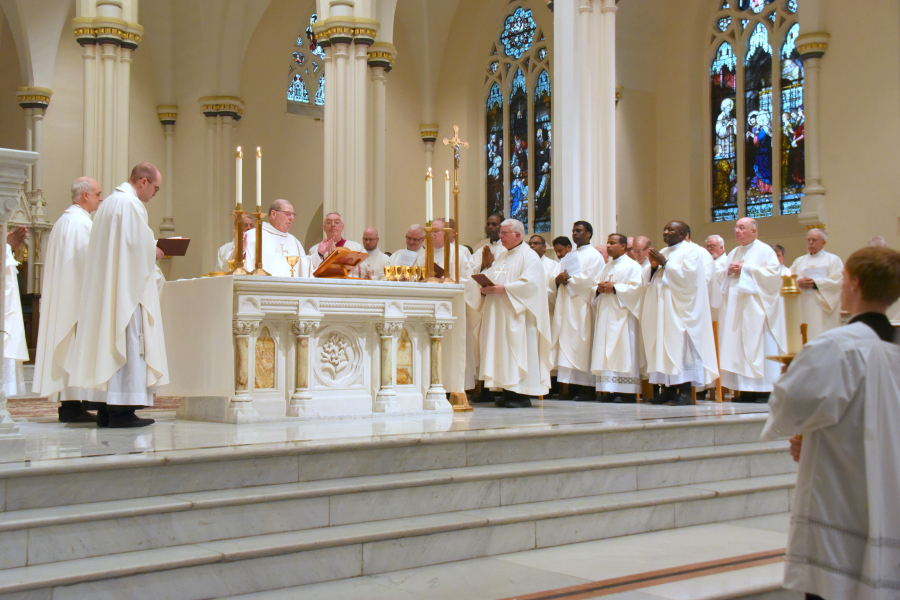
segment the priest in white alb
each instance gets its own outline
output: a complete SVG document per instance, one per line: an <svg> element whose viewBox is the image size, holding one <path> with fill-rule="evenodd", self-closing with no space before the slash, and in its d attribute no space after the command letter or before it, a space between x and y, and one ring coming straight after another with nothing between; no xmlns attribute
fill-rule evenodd
<svg viewBox="0 0 900 600"><path fill-rule="evenodd" d="M656 404L686 405L691 403L690 388L707 386L718 378L715 344L712 328L706 262L710 257L704 248L686 241L688 233L686 224L680 221L672 221L664 227L663 238L668 247L660 251L651 248L649 255L651 262L658 264L645 294L641 315L641 325L650 383L662 385L662 393L650 402Z"/></svg>
<svg viewBox="0 0 900 600"><path fill-rule="evenodd" d="M557 289L555 279L560 271L560 265L558 261L553 260L546 255L547 245L545 239L540 234L534 234L529 239L528 244L537 254L540 257L542 265L547 275L547 288L549 307L552 315L555 304Z"/></svg>
<svg viewBox="0 0 900 600"><path fill-rule="evenodd" d="M413 224L408 229L405 236L406 248L394 252L389 258L389 262L390 266L425 266L426 256L426 251L424 247L424 242L426 234L424 229L421 225Z"/></svg>
<svg viewBox="0 0 900 600"><path fill-rule="evenodd" d="M799 301L801 322L807 324L807 340L811 341L824 332L840 325L840 313L841 309L840 294L843 264L840 258L824 250L827 240L827 234L819 229L812 229L807 234L807 246L808 254L798 257L790 267L791 272L798 277L797 284L801 291Z"/></svg>
<svg viewBox="0 0 900 600"><path fill-rule="evenodd" d="M635 260L641 268L644 279L645 285L649 283L651 274L651 265L648 257L652 244L651 240L645 236L637 236L633 242L632 251Z"/></svg>
<svg viewBox="0 0 900 600"><path fill-rule="evenodd" d="M443 271L445 258L445 250L449 249L449 259L450 273L442 275L456 280L456 243L450 242L449 244L445 243L445 235L442 229L446 228L446 221L441 218L435 218L432 223L435 229L434 236L434 256L435 272L438 272L437 266ZM461 282L468 279L474 270L471 255L466 248L460 248L459 259L461 278Z"/></svg>
<svg viewBox="0 0 900 600"><path fill-rule="evenodd" d="M33 385L33 392L54 402L57 398L61 403L58 413L60 422L96 422L96 417L87 411L88 390L70 387L68 373L64 367L67 356L74 346L78 313L82 297L82 287L87 261L87 253L92 227L91 213L96 211L102 200L101 185L90 177L81 177L72 184L72 203L54 224L44 249L41 294L41 314L36 352Z"/></svg>
<svg viewBox="0 0 900 600"><path fill-rule="evenodd" d="M235 242L232 238L230 241L220 247L217 253L217 271L226 273L232 270L229 261L235 259L234 254ZM255 228L255 222L253 217L249 214L244 214L242 218L242 227L244 235L244 248L246 254L246 233ZM233 215L229 220L232 225L232 237L233 239L233 228L234 218Z"/></svg>
<svg viewBox="0 0 900 600"><path fill-rule="evenodd" d="M362 276L374 280L380 280L384 279L384 267L389 266L389 257L378 248L379 240L378 230L373 227L367 227L363 232L362 240L363 250L368 254L360 269Z"/></svg>
<svg viewBox="0 0 900 600"><path fill-rule="evenodd" d="M333 212L325 215L323 226L324 238L317 246L310 249L309 256L309 273L313 273L323 261L338 247L344 247L355 252L364 252L363 246L358 243L343 238L344 223L339 213ZM350 272L350 277L362 278L361 268L358 266Z"/></svg>
<svg viewBox="0 0 900 600"><path fill-rule="evenodd" d="M560 265L560 271L555 280L558 287L552 322L551 362L557 370L557 382L569 384L569 393L565 398L592 402L596 397L596 379L591 370L591 353L593 332L591 303L595 295L601 272L605 265L604 257L590 244L594 228L586 221L578 221L573 226L572 239L577 247L576 251L566 255ZM570 274L567 269L567 265L574 271ZM575 386L581 387L574 392Z"/></svg>
<svg viewBox="0 0 900 600"><path fill-rule="evenodd" d="M524 242L524 226L518 220L508 219L501 223L500 238L506 251L500 254L484 275L495 285L478 288L479 295L466 294L467 302L482 313L480 336L481 369L479 376L486 388L498 388L503 390L503 397L495 402L498 406L511 408L531 406L531 397L547 395L550 383L550 363L549 358L550 324L545 287L545 273L538 257ZM466 285L477 288L479 284L472 278Z"/></svg>
<svg viewBox="0 0 900 600"><path fill-rule="evenodd" d="M607 250L611 260L602 269L593 304L595 317L593 323L594 332L591 359L591 371L597 377L596 390L604 393L604 401L619 403L635 403L641 387L641 369L645 366L639 319L644 289L643 273L639 264L626 254L627 238L620 234L612 234L608 236Z"/></svg>
<svg viewBox="0 0 900 600"><path fill-rule="evenodd" d="M29 359L18 281L18 263L13 254L13 244L17 250L26 237L27 228L20 226L8 234L5 246L6 258L6 273L4 286L5 312L3 322L3 330L6 335L3 353L3 388L6 396L11 397L24 394L25 390L23 363Z"/></svg>
<svg viewBox="0 0 900 600"><path fill-rule="evenodd" d="M293 269L293 277L309 277L311 272L309 268L309 262L303 247L299 240L289 233L295 214L291 203L286 200L279 199L272 202L268 214L270 222L262 224L262 268L271 275L277 277L291 277L291 268L287 260L288 256L298 256L298 263ZM246 233L245 261L244 269L251 273L256 267L256 228Z"/></svg>
<svg viewBox="0 0 900 600"><path fill-rule="evenodd" d="M758 239L758 227L755 219L745 217L738 220L734 229L737 246L728 255L728 266L721 284L723 301L719 311L719 364L722 386L740 392L739 401L766 403L774 381L781 375L781 364L765 357L787 354L787 342L784 315L779 301L782 284L777 257L771 247Z"/></svg>
<svg viewBox="0 0 900 600"><path fill-rule="evenodd" d="M141 163L132 170L131 177L106 198L96 212L89 242L74 347L65 364L71 386L95 390L91 399L105 404L98 409L98 427L140 427L152 424L154 420L136 417L135 410L152 405L155 387L168 383L168 372L159 296L154 270L157 249L145 206L160 188L162 177L153 164Z"/></svg>

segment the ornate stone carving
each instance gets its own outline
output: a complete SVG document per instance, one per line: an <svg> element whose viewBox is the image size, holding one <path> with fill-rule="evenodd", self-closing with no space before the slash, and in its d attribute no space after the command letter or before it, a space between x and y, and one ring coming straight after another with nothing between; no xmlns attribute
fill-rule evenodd
<svg viewBox="0 0 900 600"><path fill-rule="evenodd" d="M376 330L381 337L393 337L398 336L402 328L402 322L381 322L375 324Z"/></svg>
<svg viewBox="0 0 900 600"><path fill-rule="evenodd" d="M332 379L336 379L339 373L350 365L352 354L352 350L347 340L341 334L334 332L329 337L320 350L320 360L322 370L330 374Z"/></svg>
<svg viewBox="0 0 900 600"><path fill-rule="evenodd" d="M448 331L453 328L451 323L440 323L432 322L430 323L426 323L426 327L431 337L441 337Z"/></svg>
<svg viewBox="0 0 900 600"><path fill-rule="evenodd" d="M256 336L260 329L260 321L251 321L233 320L233 332L237 337Z"/></svg>
<svg viewBox="0 0 900 600"><path fill-rule="evenodd" d="M291 324L291 329L295 336L312 336L318 329L321 323L313 321L293 321Z"/></svg>
<svg viewBox="0 0 900 600"><path fill-rule="evenodd" d="M335 301L323 301L319 303L320 310L344 311L357 312L378 312L382 311L384 307L383 303L349 302Z"/></svg>

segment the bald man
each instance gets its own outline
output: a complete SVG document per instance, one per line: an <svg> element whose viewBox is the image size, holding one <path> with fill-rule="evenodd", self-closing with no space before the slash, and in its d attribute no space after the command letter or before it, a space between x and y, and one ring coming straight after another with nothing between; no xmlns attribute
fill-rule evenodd
<svg viewBox="0 0 900 600"><path fill-rule="evenodd" d="M425 266L426 254L424 247L424 242L426 233L423 227L418 224L414 224L407 230L405 238L406 243L406 247L392 254L389 261L390 266L398 266L405 262L403 266ZM411 265L409 260L411 253L417 255Z"/></svg>
<svg viewBox="0 0 900 600"><path fill-rule="evenodd" d="M299 240L289 233L295 214L291 203L286 200L279 199L272 202L268 213L269 221L262 226L262 268L271 275L277 277L291 277L291 268L286 259L289 256L298 256L299 260L293 271L293 277L309 277L309 269L308 260L302 245ZM245 250L246 259L244 268L249 272L255 269L256 230L252 229L246 233L247 246Z"/></svg>
<svg viewBox="0 0 900 600"><path fill-rule="evenodd" d="M634 259L641 267L645 285L649 283L651 274L651 267L649 259L649 252L652 247L652 241L646 236L636 236L632 245L633 251Z"/></svg>
<svg viewBox="0 0 900 600"><path fill-rule="evenodd" d="M378 230L373 227L368 227L364 230L362 239L363 243L363 249L368 255L366 259L361 265L360 271L363 277L375 280L382 280L384 277L384 267L389 266L389 257L378 248L379 240Z"/></svg>
<svg viewBox="0 0 900 600"><path fill-rule="evenodd" d="M309 252L309 268L311 274L337 247L344 247L357 252L365 252L364 247L358 243L343 239L344 223L340 214L336 212L332 212L325 215L323 222L323 240ZM349 273L351 277L362 278L364 274L359 266Z"/></svg>

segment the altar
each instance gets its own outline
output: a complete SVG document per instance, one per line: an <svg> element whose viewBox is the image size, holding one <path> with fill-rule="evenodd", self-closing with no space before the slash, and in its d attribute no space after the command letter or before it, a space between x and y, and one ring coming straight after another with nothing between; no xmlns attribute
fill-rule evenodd
<svg viewBox="0 0 900 600"><path fill-rule="evenodd" d="M462 284L236 276L225 276L166 282L161 300L170 383L157 389L157 395L184 397L176 415L178 419L234 423L329 417L359 417L384 413L453 412L446 392L463 392L465 369L465 309Z"/></svg>

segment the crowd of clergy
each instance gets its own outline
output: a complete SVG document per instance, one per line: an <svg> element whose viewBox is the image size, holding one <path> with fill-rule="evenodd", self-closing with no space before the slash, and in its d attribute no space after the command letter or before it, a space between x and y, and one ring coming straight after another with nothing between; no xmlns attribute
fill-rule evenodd
<svg viewBox="0 0 900 600"><path fill-rule="evenodd" d="M680 405L691 403L691 387L702 394L718 380L740 400L765 402L781 367L765 357L787 353L781 275L796 273L802 317L809 340L840 324L840 291L843 265L840 258L824 250L828 236L817 228L807 233L807 253L785 268L783 248L760 242L757 221L746 217L735 222L734 248L727 254L723 238L711 235L702 247L691 241L689 225L678 220L667 224L662 233L663 246L657 250L648 236L609 235L605 243L594 243L591 223L576 221L570 238L562 236L552 240L553 259L541 234L527 238L522 222L492 214L485 224L486 237L473 247L459 246L459 280L466 285L466 387L474 401L510 408L531 406L531 398L549 395L552 386L565 399L628 403L637 401L644 381L653 385L650 403ZM72 186L72 203L53 227L45 250L41 310L33 392L60 402L59 419L65 422L97 421L100 427L140 427L153 422L134 413L153 402L153 389L168 382L160 303L164 277L154 262L163 258L148 224L146 206L163 184L158 169L144 162L106 200L97 181L80 177ZM344 223L339 213L325 214L322 240L307 252L290 231L295 215L290 201L274 200L262 229L262 267L275 277L309 277L337 247L367 253L351 275L363 279L382 279L386 265L425 266L425 228L413 224L406 232L404 246L390 254L381 251L378 232L372 226L363 231L362 244L343 238ZM3 356L7 396L22 390L21 363L27 359L12 249L27 233L20 229L8 236L7 329L11 334ZM451 221L434 219L434 264L444 265L444 252L457 253ZM244 265L255 265L256 231L249 219L244 222ZM218 249L218 270L227 273L234 265L234 241ZM456 262L451 260L449 277L456 279Z"/></svg>

